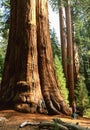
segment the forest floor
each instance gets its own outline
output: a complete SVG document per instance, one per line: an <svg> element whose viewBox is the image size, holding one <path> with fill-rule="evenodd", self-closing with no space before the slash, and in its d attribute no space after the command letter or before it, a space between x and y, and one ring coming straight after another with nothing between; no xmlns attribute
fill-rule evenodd
<svg viewBox="0 0 90 130"><path fill-rule="evenodd" d="M81 126L85 128L90 128L90 118L83 118L79 117L76 119L74 119L70 117L60 115L52 116L47 115L43 114L30 114L17 112L13 110L0 110L0 130L33 130L38 128L35 126L33 127L29 125L25 126L21 128L20 127L21 124L28 121L29 122L35 123L42 122L46 121L51 122L52 120L57 118L65 122L70 123L77 124L77 123ZM46 130L45 128L44 130Z"/></svg>

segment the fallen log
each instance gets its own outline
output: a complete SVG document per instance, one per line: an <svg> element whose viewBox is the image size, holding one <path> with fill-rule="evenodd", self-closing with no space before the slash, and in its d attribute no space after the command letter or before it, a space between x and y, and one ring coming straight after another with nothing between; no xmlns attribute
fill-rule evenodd
<svg viewBox="0 0 90 130"><path fill-rule="evenodd" d="M28 125L33 126L38 126L39 130L90 130L89 128L84 128L80 126L79 127L79 123L75 123L77 124L63 122L62 120L58 119L53 119L53 121L49 122L48 121L36 122L32 122L26 121L20 124L19 128L22 128Z"/></svg>
<svg viewBox="0 0 90 130"><path fill-rule="evenodd" d="M70 130L90 130L89 128L84 128L78 125L78 123L75 123L77 124L63 122L62 120L55 118L57 119L53 119L53 121L63 125L64 126L65 126Z"/></svg>
<svg viewBox="0 0 90 130"><path fill-rule="evenodd" d="M66 126L62 126L64 125L57 123L56 125L55 122L41 122L39 125L39 129L48 128L49 129L51 127L54 129L57 125L58 129L63 130L69 130Z"/></svg>

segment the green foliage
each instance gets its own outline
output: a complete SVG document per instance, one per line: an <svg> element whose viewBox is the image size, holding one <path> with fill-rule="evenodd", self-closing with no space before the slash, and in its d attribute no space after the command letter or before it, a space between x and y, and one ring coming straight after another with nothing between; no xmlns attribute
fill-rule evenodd
<svg viewBox="0 0 90 130"><path fill-rule="evenodd" d="M74 0L72 3L72 20L74 24L74 30L75 34L74 38L79 47L79 51L80 49L79 54L82 59L83 54L84 55L88 55L88 53L87 53L90 49L89 50L90 42L90 2L89 0L83 1L85 0L80 1Z"/></svg>
<svg viewBox="0 0 90 130"><path fill-rule="evenodd" d="M8 37L9 29L9 25L10 11L10 0L4 0L0 1L0 81L2 77L3 67L4 62L6 47L7 49Z"/></svg>
<svg viewBox="0 0 90 130"><path fill-rule="evenodd" d="M61 62L61 53L60 46L58 42L58 40L56 36L55 30L53 29L51 30L50 31L50 35L52 48L54 60L55 69L58 83L60 90L66 102L68 102L68 91L66 87L66 80L64 76L63 70Z"/></svg>
<svg viewBox="0 0 90 130"><path fill-rule="evenodd" d="M58 11L58 9L59 5L58 7L59 0L49 0L49 2L53 10Z"/></svg>
<svg viewBox="0 0 90 130"><path fill-rule="evenodd" d="M68 103L68 91L66 87L66 81L64 75L62 66L61 62L56 54L54 60L55 65L55 69L57 78L58 84L60 88L61 93L63 96L66 102Z"/></svg>
<svg viewBox="0 0 90 130"><path fill-rule="evenodd" d="M89 108L87 108L84 112L84 117L90 118L90 105Z"/></svg>
<svg viewBox="0 0 90 130"><path fill-rule="evenodd" d="M0 47L2 47L6 50L7 45L8 41L9 28L10 20L10 0L2 0L0 3L1 10L0 17Z"/></svg>
<svg viewBox="0 0 90 130"><path fill-rule="evenodd" d="M90 49L90 0L84 0L76 1L78 0L73 0L72 3L72 19L74 30L74 39L77 45L78 45L79 51L80 67L80 71L81 75L84 75L85 77L85 81L82 81L86 84L86 88L89 88L90 84L90 77L89 79L90 75L89 77L90 73L90 66L88 67L87 68L87 63L85 63L90 61L90 51L89 53ZM88 65L90 64L89 62Z"/></svg>
<svg viewBox="0 0 90 130"><path fill-rule="evenodd" d="M58 12L58 10L62 4L64 7L66 4L66 0L49 0L49 2L51 6L54 11Z"/></svg>
<svg viewBox="0 0 90 130"><path fill-rule="evenodd" d="M77 110L78 110L80 115L83 115L84 111L89 105L89 98L87 89L85 83L85 78L82 76L80 76L80 80L79 78L77 85L76 83L75 93L77 106Z"/></svg>
<svg viewBox="0 0 90 130"><path fill-rule="evenodd" d="M53 57L55 58L55 55L58 55L59 59L61 56L60 51L61 53L60 46L57 36L56 38L55 28L54 30L54 28L50 30L50 36L52 49L53 53Z"/></svg>
<svg viewBox="0 0 90 130"><path fill-rule="evenodd" d="M62 66L61 61L61 53L60 46L58 42L58 40L56 36L55 30L53 29L51 30L50 31L50 35L52 48L54 60L55 69L57 78L58 84L60 88L60 90L63 96L66 101L67 103L68 101L68 90L66 88L66 81L64 75Z"/></svg>
<svg viewBox="0 0 90 130"><path fill-rule="evenodd" d="M59 127L56 121L54 121L54 130L59 130Z"/></svg>

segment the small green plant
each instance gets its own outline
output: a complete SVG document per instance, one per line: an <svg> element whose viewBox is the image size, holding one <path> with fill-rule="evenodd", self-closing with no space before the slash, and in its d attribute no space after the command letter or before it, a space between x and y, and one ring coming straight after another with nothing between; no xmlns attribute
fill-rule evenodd
<svg viewBox="0 0 90 130"><path fill-rule="evenodd" d="M90 107L88 108L84 111L84 117L90 118Z"/></svg>
<svg viewBox="0 0 90 130"><path fill-rule="evenodd" d="M2 48L0 48L0 81L1 79L3 70L4 62L5 54Z"/></svg>
<svg viewBox="0 0 90 130"><path fill-rule="evenodd" d="M69 93L66 87L66 80L64 76L63 70L61 62L58 57L59 56L55 55L54 61L56 74L59 87L62 95L66 102L68 103L68 93Z"/></svg>
<svg viewBox="0 0 90 130"><path fill-rule="evenodd" d="M80 76L80 78L77 83L76 85L75 92L76 97L77 109L78 113L82 116L83 116L84 112L89 105L89 98L87 89L84 81L85 81L85 78L82 76Z"/></svg>
<svg viewBox="0 0 90 130"><path fill-rule="evenodd" d="M56 121L54 121L54 130L59 130L59 129L58 125Z"/></svg>

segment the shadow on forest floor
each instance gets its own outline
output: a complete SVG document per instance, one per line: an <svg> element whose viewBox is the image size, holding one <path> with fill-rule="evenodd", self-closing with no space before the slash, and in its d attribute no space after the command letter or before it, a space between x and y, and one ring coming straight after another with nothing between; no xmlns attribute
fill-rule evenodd
<svg viewBox="0 0 90 130"><path fill-rule="evenodd" d="M43 114L30 114L17 112L13 110L8 109L4 110L6 109L2 110L0 110L0 130L19 130L20 123L21 125L22 123L27 121L35 123L33 122L39 122L46 121L50 122L53 120L51 119L57 118L63 121L68 123L72 123L76 124L77 123L81 126L86 128L86 127L90 128L90 119L88 118L83 118L79 117L78 119L74 119L70 117L58 115L54 116L51 116ZM32 130L32 128L33 127L27 126L24 128L21 129L24 130L30 130L28 129ZM38 126L34 126L33 128L34 129L34 127L36 127ZM35 128L36 130L37 128Z"/></svg>

